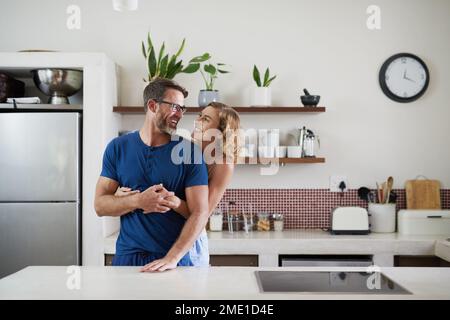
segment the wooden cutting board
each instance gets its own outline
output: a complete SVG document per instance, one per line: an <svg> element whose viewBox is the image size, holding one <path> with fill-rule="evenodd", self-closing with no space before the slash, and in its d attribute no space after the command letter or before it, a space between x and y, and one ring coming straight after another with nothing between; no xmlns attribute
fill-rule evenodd
<svg viewBox="0 0 450 320"><path fill-rule="evenodd" d="M405 187L406 191L406 195L407 209L441 209L440 188L440 181L436 180L408 180Z"/></svg>

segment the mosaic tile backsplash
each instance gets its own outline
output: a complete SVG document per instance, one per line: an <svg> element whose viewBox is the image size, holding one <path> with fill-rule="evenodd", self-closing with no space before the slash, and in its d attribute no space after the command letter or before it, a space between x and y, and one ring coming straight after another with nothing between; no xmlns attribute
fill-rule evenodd
<svg viewBox="0 0 450 320"><path fill-rule="evenodd" d="M367 208L368 203L360 199L356 189L345 192L341 197L341 193L331 192L327 189L228 189L218 206L225 213L224 221L226 217L227 208L230 201L234 201L238 210L245 212L249 210L251 204L253 213L263 212L283 214L284 219L284 229L317 229L330 227L330 213L336 206L359 206ZM404 189L394 189L397 196L397 210L406 209L406 194ZM441 189L441 205L443 209L450 209L450 189Z"/></svg>

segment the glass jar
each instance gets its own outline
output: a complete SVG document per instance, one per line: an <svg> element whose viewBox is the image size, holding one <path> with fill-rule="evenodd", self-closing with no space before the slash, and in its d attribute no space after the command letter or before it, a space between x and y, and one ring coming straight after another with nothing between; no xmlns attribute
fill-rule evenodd
<svg viewBox="0 0 450 320"><path fill-rule="evenodd" d="M228 204L227 209L227 217L228 231L231 233L242 230L242 225L243 221L241 219L241 212L236 202L231 200Z"/></svg>
<svg viewBox="0 0 450 320"><path fill-rule="evenodd" d="M284 224L283 219L283 215L281 214L273 214L272 219L273 217L274 223L274 230L277 231L283 231Z"/></svg>
<svg viewBox="0 0 450 320"><path fill-rule="evenodd" d="M209 219L209 226L211 231L222 231L223 227L223 214L221 210L219 209L215 209Z"/></svg>
<svg viewBox="0 0 450 320"><path fill-rule="evenodd" d="M247 234L248 233L254 230L255 225L254 221L253 208L252 203L248 203L248 208L245 210L244 210L242 214L244 222L244 230Z"/></svg>
<svg viewBox="0 0 450 320"><path fill-rule="evenodd" d="M258 231L270 231L270 225L269 214L267 213L258 213L257 216L258 217L257 228Z"/></svg>

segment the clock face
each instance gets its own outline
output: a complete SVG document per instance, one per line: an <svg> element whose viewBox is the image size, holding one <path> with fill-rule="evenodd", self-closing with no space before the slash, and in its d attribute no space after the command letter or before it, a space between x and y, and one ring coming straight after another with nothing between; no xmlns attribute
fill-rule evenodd
<svg viewBox="0 0 450 320"><path fill-rule="evenodd" d="M416 56L404 53L396 55L388 59L383 65L380 72L379 79L382 90L391 99L398 102L410 102L419 98L427 89L429 82L429 72L424 62Z"/></svg>

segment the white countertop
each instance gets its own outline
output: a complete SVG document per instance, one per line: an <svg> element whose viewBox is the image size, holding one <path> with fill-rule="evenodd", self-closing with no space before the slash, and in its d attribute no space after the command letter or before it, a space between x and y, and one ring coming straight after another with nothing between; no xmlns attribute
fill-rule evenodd
<svg viewBox="0 0 450 320"><path fill-rule="evenodd" d="M255 270L281 270L277 268L212 267L208 268L182 267L162 273L138 273L139 267L80 267L80 289L69 290L66 285L71 276L67 271L67 267L54 267L36 266L26 268L14 274L0 280L0 299L166 299L177 300L214 299L235 300L258 299L435 299L450 299L450 268L381 268L381 272L414 294L410 295L362 294L355 295L345 294L291 293L261 293L256 280ZM283 270L302 271L361 271L365 273L365 269L357 268L296 268L283 268Z"/></svg>
<svg viewBox="0 0 450 320"><path fill-rule="evenodd" d="M406 249L410 252L418 251L422 252L427 251L432 254L434 246L437 240L445 239L447 235L437 236L423 236L401 235L397 233L372 233L368 235L333 235L328 232L320 230L287 230L279 232L254 232L247 234L244 232L237 232L232 234L227 232L208 232L208 236L211 252L239 253L243 251L273 253L289 254L294 253L319 253L323 254L346 253L385 252L403 253Z"/></svg>
<svg viewBox="0 0 450 320"><path fill-rule="evenodd" d="M436 243L435 250L435 255L440 258L449 262L450 262L450 238L449 238L445 240L441 240Z"/></svg>
<svg viewBox="0 0 450 320"><path fill-rule="evenodd" d="M243 232L230 233L226 231L220 232L208 232L210 254L222 255L231 254L254 254L260 256L260 266L278 266L278 254L369 254L374 255L374 262L380 266L393 266L393 255L435 255L437 241L442 241L449 237L448 235L401 235L397 233L372 233L368 235L332 235L328 232L321 230L287 230L278 232L273 231L265 232L254 231L247 234ZM117 237L117 233L105 239L105 253L115 254L115 244ZM446 261L445 256L440 254Z"/></svg>

